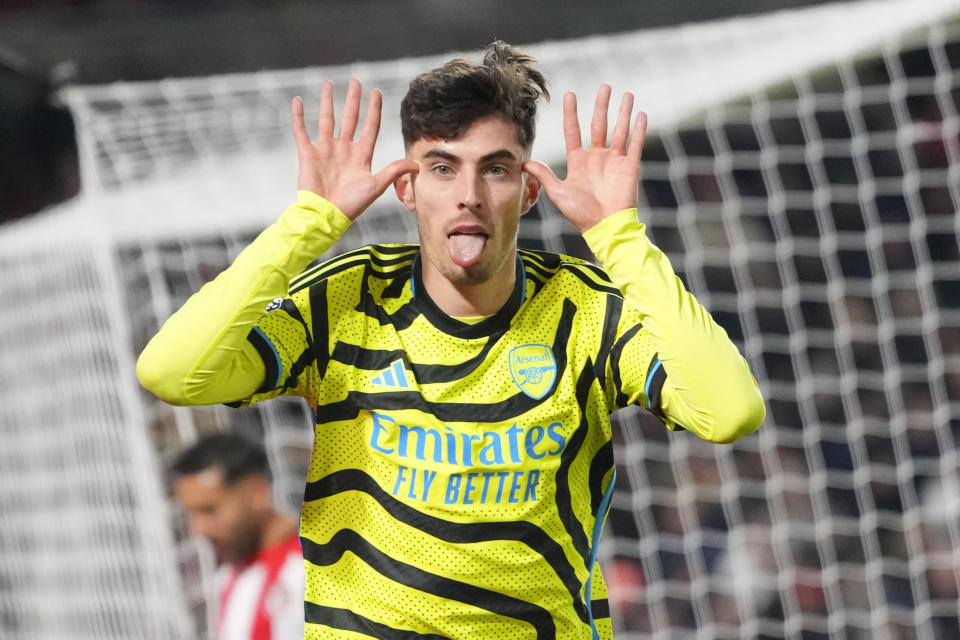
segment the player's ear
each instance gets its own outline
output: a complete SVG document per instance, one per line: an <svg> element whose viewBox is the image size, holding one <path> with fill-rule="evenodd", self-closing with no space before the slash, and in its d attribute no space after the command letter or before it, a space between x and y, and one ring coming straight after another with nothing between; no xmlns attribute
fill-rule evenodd
<svg viewBox="0 0 960 640"><path fill-rule="evenodd" d="M416 173L410 172L402 175L394 181L394 188L398 198L410 211L416 211L414 189L414 181Z"/></svg>
<svg viewBox="0 0 960 640"><path fill-rule="evenodd" d="M528 172L524 172L523 200L521 208L521 216L531 209L538 199L541 189L541 185L538 179Z"/></svg>

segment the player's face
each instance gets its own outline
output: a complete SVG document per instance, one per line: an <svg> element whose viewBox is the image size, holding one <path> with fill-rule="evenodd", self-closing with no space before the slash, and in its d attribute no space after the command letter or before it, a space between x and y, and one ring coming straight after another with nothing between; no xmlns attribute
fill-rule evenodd
<svg viewBox="0 0 960 640"><path fill-rule="evenodd" d="M476 285L499 276L511 281L519 218L536 200L540 186L534 178L521 170L526 152L518 140L514 125L499 117L491 116L475 121L459 139L423 138L410 145L406 155L420 166L419 173L403 176L396 184L399 197L417 216L425 281L438 274L457 285Z"/></svg>
<svg viewBox="0 0 960 640"><path fill-rule="evenodd" d="M259 549L261 531L262 489L259 485L266 483L263 479L256 477L243 478L232 484L224 483L222 469L212 468L196 474L180 476L175 483L175 496L186 512L192 534L210 541L220 561L233 563L253 556Z"/></svg>

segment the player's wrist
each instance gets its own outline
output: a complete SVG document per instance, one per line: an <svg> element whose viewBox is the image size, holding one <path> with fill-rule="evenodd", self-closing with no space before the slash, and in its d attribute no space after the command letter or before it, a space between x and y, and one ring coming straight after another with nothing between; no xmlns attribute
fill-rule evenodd
<svg viewBox="0 0 960 640"><path fill-rule="evenodd" d="M306 189L297 189L297 204L304 208L313 210L319 213L324 213L333 210L343 215L346 215L334 202L312 190Z"/></svg>
<svg viewBox="0 0 960 640"><path fill-rule="evenodd" d="M577 225L581 233L586 239L590 236L604 233L606 229L616 230L628 223L637 221L638 208L634 206L617 210L590 220L582 225Z"/></svg>
<svg viewBox="0 0 960 640"><path fill-rule="evenodd" d="M297 189L296 207L315 216L325 218L334 222L335 227L346 227L352 224L353 219L348 215L334 202L312 191L304 189Z"/></svg>

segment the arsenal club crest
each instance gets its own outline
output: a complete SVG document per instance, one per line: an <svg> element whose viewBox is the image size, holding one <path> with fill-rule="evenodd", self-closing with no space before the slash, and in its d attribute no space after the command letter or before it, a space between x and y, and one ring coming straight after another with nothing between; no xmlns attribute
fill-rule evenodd
<svg viewBox="0 0 960 640"><path fill-rule="evenodd" d="M509 352L509 367L511 375L515 383L525 395L537 400L543 398L551 389L556 378L557 365L551 349L547 345L539 344L528 344L516 347Z"/></svg>

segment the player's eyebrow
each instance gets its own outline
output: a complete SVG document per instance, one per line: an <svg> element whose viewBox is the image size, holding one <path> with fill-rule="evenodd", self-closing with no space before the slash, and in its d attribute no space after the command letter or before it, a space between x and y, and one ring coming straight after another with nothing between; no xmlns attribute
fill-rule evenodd
<svg viewBox="0 0 960 640"><path fill-rule="evenodd" d="M445 151L437 149L431 149L424 154L424 158L438 158L447 160L453 162L459 162L460 158L455 155Z"/></svg>
<svg viewBox="0 0 960 640"><path fill-rule="evenodd" d="M501 149L484 155L480 160L480 164L491 162L497 160L517 160L516 154L507 149Z"/></svg>
<svg viewBox="0 0 960 640"><path fill-rule="evenodd" d="M500 149L484 155L480 158L479 163L482 164L489 163L498 160L512 160L516 161L517 157L514 153L507 149ZM458 156L440 149L431 149L424 154L424 158L438 158L447 160L451 162L460 162L461 160Z"/></svg>

